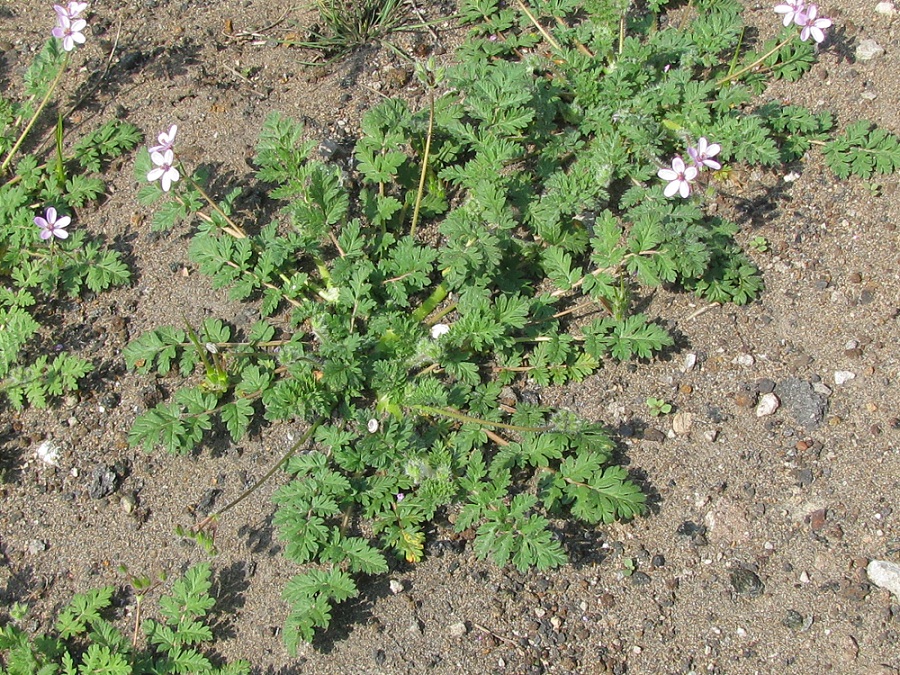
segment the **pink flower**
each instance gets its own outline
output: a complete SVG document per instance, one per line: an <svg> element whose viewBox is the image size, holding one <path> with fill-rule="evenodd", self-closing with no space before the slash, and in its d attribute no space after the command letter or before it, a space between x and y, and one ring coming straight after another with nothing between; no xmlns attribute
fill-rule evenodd
<svg viewBox="0 0 900 675"><path fill-rule="evenodd" d="M774 11L779 14L783 14L783 25L786 27L792 24L795 20L797 16L803 12L805 5L804 0L785 0L784 4L779 4L774 7Z"/></svg>
<svg viewBox="0 0 900 675"><path fill-rule="evenodd" d="M794 20L797 25L802 27L800 35L801 40L806 41L811 35L816 43L822 43L825 39L824 29L828 28L832 25L832 21L827 18L817 18L818 12L818 7L813 4L807 7L797 14Z"/></svg>
<svg viewBox="0 0 900 675"><path fill-rule="evenodd" d="M173 151L169 149L162 152L151 152L151 159L155 167L147 175L147 181L161 180L161 188L167 193L170 189L172 184L180 179L180 173L173 165L175 161Z"/></svg>
<svg viewBox="0 0 900 675"><path fill-rule="evenodd" d="M675 156L672 161L672 167L660 169L657 174L660 178L669 182L664 191L665 197L671 197L678 193L683 198L687 198L690 193L690 181L694 180L698 174L698 169L693 166L687 167L680 156Z"/></svg>
<svg viewBox="0 0 900 675"><path fill-rule="evenodd" d="M721 169L721 164L711 158L720 152L721 148L719 144L709 144L705 137L699 138L695 147L688 147L687 151L692 161L699 170L702 170L704 166L716 170Z"/></svg>
<svg viewBox="0 0 900 675"><path fill-rule="evenodd" d="M150 153L158 152L163 153L168 150L172 150L174 145L175 139L177 132L177 125L172 125L167 132L163 132L158 135L158 145L149 148Z"/></svg>
<svg viewBox="0 0 900 675"><path fill-rule="evenodd" d="M45 211L44 217L38 216L34 218L34 223L41 228L40 238L43 240L48 240L54 237L61 239L66 239L69 235L65 228L72 222L69 216L58 217L57 210L53 207L48 207Z"/></svg>
<svg viewBox="0 0 900 675"><path fill-rule="evenodd" d="M79 2L71 0L65 8L59 5L54 5L54 9L60 19L67 19L70 21L81 18L80 16L83 11L87 9L88 4L85 2Z"/></svg>
<svg viewBox="0 0 900 675"><path fill-rule="evenodd" d="M86 39L82 31L86 28L86 21L79 18L71 18L66 14L60 14L58 9L57 12L59 14L57 24L51 32L53 36L63 40L63 47L65 51L72 51L76 44L84 44Z"/></svg>

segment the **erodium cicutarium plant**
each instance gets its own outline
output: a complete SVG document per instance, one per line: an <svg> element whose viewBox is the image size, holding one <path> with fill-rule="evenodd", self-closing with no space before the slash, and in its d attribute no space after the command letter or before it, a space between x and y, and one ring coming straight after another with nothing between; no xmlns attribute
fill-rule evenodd
<svg viewBox="0 0 900 675"><path fill-rule="evenodd" d="M279 421L296 427L295 444L252 489L184 532L212 547L212 522L241 502L279 467L289 476L273 497L285 555L302 567L283 592L290 607L284 636L290 648L329 625L334 605L357 594L362 578L388 571L397 557L414 564L426 555L430 528L450 527L470 538L476 555L521 568L549 568L566 562L565 520L587 528L645 512L645 495L617 460L615 438L596 420L541 404L540 388L588 378L610 360L645 361L674 343L662 324L637 309L655 286L694 293L708 302L749 303L761 289L760 273L735 241L741 227L706 208L711 195L726 200L732 168L751 165L775 170L819 148L838 176L894 172L900 163L897 138L860 121L835 137L832 115L764 100L768 81L801 79L828 45L827 22L812 5L790 5L780 37L757 45L745 36L741 6L732 0L695 0L678 21L666 19L666 2L653 0L642 10L620 2L499 3L495 0L467 0L459 10L470 31L451 64L419 63L416 73L427 104L418 110L402 99L387 99L365 114L350 164L325 162L300 123L274 112L263 125L256 151L257 180L282 210L275 216L241 219L243 187L215 196L205 189L208 176L178 164L173 129L140 154L135 168L143 204L159 204L153 226L167 231L188 220L195 229L188 252L200 271L257 314L249 323L230 323L214 316L153 330L127 346L126 361L138 373L179 374L185 383L170 399L140 414L130 433L131 444L185 454L221 432L238 441Z"/></svg>
<svg viewBox="0 0 900 675"><path fill-rule="evenodd" d="M91 363L69 352L63 343L61 353L47 354L31 346L41 328L32 309L37 306L46 310L61 297L77 297L86 289L96 293L127 282L131 275L117 252L105 248L79 224L78 209L99 199L106 187L98 175L108 161L135 147L141 138L135 126L115 120L107 123L65 149L66 124L61 108L53 113L53 96L77 50L85 41L87 3L72 2L47 8L47 19L55 15L55 27L47 30L50 37L25 74L22 100L0 97L0 282L0 392L15 409L28 404L43 408L61 394L78 390L78 381L93 368ZM47 153L19 154L23 147L41 147L39 140L48 136L55 141Z"/></svg>

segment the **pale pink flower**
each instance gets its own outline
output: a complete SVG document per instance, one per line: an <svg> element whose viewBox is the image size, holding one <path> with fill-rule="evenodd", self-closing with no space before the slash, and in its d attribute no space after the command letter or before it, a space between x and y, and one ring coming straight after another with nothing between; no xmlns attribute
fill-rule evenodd
<svg viewBox="0 0 900 675"><path fill-rule="evenodd" d="M688 198L691 188L690 183L698 176L698 169L694 166L687 167L680 156L675 156L672 161L672 166L660 169L657 174L660 178L669 182L664 191L665 197L671 197L678 193L683 198Z"/></svg>
<svg viewBox="0 0 900 675"><path fill-rule="evenodd" d="M178 128L177 125L172 125L167 132L163 132L158 135L158 144L149 148L150 153L158 152L163 153L168 150L172 150L173 148Z"/></svg>
<svg viewBox="0 0 900 675"><path fill-rule="evenodd" d="M805 41L811 36L817 44L825 41L825 36L824 29L828 28L832 25L832 21L827 18L817 18L818 12L818 7L813 4L805 8L796 16L794 20L797 25L802 27L800 35L800 40Z"/></svg>
<svg viewBox="0 0 900 675"><path fill-rule="evenodd" d="M699 170L702 170L704 166L716 170L721 169L721 164L713 159L720 151L722 147L718 144L709 144L705 137L700 137L695 147L688 147L687 151L692 161Z"/></svg>
<svg viewBox="0 0 900 675"><path fill-rule="evenodd" d="M34 223L41 228L40 238L43 240L48 240L54 237L61 239L66 239L69 235L65 228L71 223L71 218L67 216L58 217L57 211L53 206L46 208L44 216L38 216L34 218Z"/></svg>
<svg viewBox="0 0 900 675"><path fill-rule="evenodd" d="M62 39L64 50L68 52L73 50L77 44L84 44L86 40L85 36L83 32L87 25L85 20L78 18L73 19L60 14L56 25L51 32L54 37Z"/></svg>
<svg viewBox="0 0 900 675"><path fill-rule="evenodd" d="M151 159L155 167L147 175L147 180L151 182L160 180L163 191L168 192L174 182L178 181L180 177L178 169L174 167L175 160L173 151L169 149L164 152L155 152L151 153Z"/></svg>
<svg viewBox="0 0 900 675"><path fill-rule="evenodd" d="M785 0L785 2L774 7L775 12L783 15L783 25L786 27L792 24L798 15L803 12L806 3L802 0Z"/></svg>

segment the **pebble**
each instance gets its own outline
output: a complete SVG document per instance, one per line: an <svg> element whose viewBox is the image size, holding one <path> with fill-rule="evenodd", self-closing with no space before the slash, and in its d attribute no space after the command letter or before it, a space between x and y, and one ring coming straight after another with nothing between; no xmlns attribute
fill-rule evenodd
<svg viewBox="0 0 900 675"><path fill-rule="evenodd" d="M802 425L809 429L817 427L823 421L826 404L826 395L818 391L807 381L796 378L788 378L776 384L775 393L791 413L797 423Z"/></svg>
<svg viewBox="0 0 900 675"><path fill-rule="evenodd" d="M884 48L879 45L875 40L866 38L860 41L856 48L855 53L856 59L859 61L870 61L884 54Z"/></svg>
<svg viewBox="0 0 900 675"><path fill-rule="evenodd" d="M115 492L118 487L119 477L115 470L112 466L101 465L96 467L92 473L88 491L89 496L93 499L101 499Z"/></svg>
<svg viewBox="0 0 900 675"><path fill-rule="evenodd" d="M840 386L852 380L856 377L855 373L848 371L835 371L834 376L834 380L836 385Z"/></svg>
<svg viewBox="0 0 900 675"><path fill-rule="evenodd" d="M872 560L868 565L866 569L869 580L874 584L879 587L889 591L898 599L900 599L900 564L881 560Z"/></svg>
<svg viewBox="0 0 900 675"><path fill-rule="evenodd" d="M689 353L684 357L684 362L682 368L682 372L685 373L690 372L695 366L697 362L697 355L693 353Z"/></svg>
<svg viewBox="0 0 900 675"><path fill-rule="evenodd" d="M754 357L749 354L739 354L732 362L743 367L749 367L754 365L755 361Z"/></svg>
<svg viewBox="0 0 900 675"><path fill-rule="evenodd" d="M652 428L648 428L643 431L643 436L644 440L655 442L663 442L667 436L663 432L657 429Z"/></svg>
<svg viewBox="0 0 900 675"><path fill-rule="evenodd" d="M767 393L762 396L756 408L756 417L762 417L774 414L780 406L780 399L773 393Z"/></svg>
<svg viewBox="0 0 900 675"><path fill-rule="evenodd" d="M463 622L455 622L449 625L448 630L450 636L456 638L461 637L467 634L468 630L467 625Z"/></svg>
<svg viewBox="0 0 900 675"><path fill-rule="evenodd" d="M881 15L891 17L897 12L893 3L888 1L883 1L876 4L875 8L875 12Z"/></svg>
<svg viewBox="0 0 900 675"><path fill-rule="evenodd" d="M758 597L763 594L765 587L763 583L757 574L751 570L740 568L731 572L730 577L731 584L736 594L749 597Z"/></svg>
<svg viewBox="0 0 900 675"><path fill-rule="evenodd" d="M785 618L781 621L783 625L791 630L798 631L804 626L804 618L798 611L791 609L787 611Z"/></svg>
<svg viewBox="0 0 900 675"><path fill-rule="evenodd" d="M40 444L35 451L36 457L47 465L55 467L59 467L60 448L51 441L47 440Z"/></svg>
<svg viewBox="0 0 900 675"><path fill-rule="evenodd" d="M390 591L394 594L398 594L404 592L404 586L402 582L395 579L390 579L389 585Z"/></svg>
<svg viewBox="0 0 900 675"><path fill-rule="evenodd" d="M693 422L693 417L692 413L686 412L678 413L674 416L672 426L673 430L676 434L683 435L689 433Z"/></svg>
<svg viewBox="0 0 900 675"><path fill-rule="evenodd" d="M37 539L30 541L27 545L27 550L29 554L35 555L44 551L47 549L47 545L44 541Z"/></svg>

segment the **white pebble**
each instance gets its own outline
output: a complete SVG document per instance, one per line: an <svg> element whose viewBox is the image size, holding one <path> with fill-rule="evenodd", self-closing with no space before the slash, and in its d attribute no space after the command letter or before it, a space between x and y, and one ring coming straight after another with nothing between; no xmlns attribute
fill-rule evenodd
<svg viewBox="0 0 900 675"><path fill-rule="evenodd" d="M884 1L876 4L875 8L875 12L882 15L887 16L893 16L896 12L894 4L891 2Z"/></svg>
<svg viewBox="0 0 900 675"><path fill-rule="evenodd" d="M784 181L790 183L794 182L800 178L800 174L792 171L785 175L783 178Z"/></svg>
<svg viewBox="0 0 900 675"><path fill-rule="evenodd" d="M40 444L35 451L37 458L46 464L51 466L58 467L59 465L60 450L58 446L51 441L47 440Z"/></svg>
<svg viewBox="0 0 900 675"><path fill-rule="evenodd" d="M835 371L834 378L835 384L839 386L844 384L855 378L855 373L848 371Z"/></svg>
<svg viewBox="0 0 900 675"><path fill-rule="evenodd" d="M892 562L879 560L872 560L867 567L867 574L870 581L881 588L890 591L900 601L900 565Z"/></svg>
<svg viewBox="0 0 900 675"><path fill-rule="evenodd" d="M404 587L403 583L395 579L391 579L389 583L389 588L393 594L398 594L404 592Z"/></svg>
<svg viewBox="0 0 900 675"><path fill-rule="evenodd" d="M773 393L767 393L762 396L756 408L756 413L757 417L761 417L771 415L779 408L780 402L777 396Z"/></svg>
<svg viewBox="0 0 900 675"><path fill-rule="evenodd" d="M467 632L467 628L464 622L456 622L451 624L448 628L451 637L460 637L464 636Z"/></svg>
<svg viewBox="0 0 900 675"><path fill-rule="evenodd" d="M681 413L677 413L673 419L672 427L675 434L682 435L689 433L692 425L693 419L692 413L686 412Z"/></svg>
<svg viewBox="0 0 900 675"><path fill-rule="evenodd" d="M884 48L879 45L874 39L862 39L859 43L855 51L855 56L858 61L869 61L884 54Z"/></svg>
<svg viewBox="0 0 900 675"><path fill-rule="evenodd" d="M739 354L732 362L745 367L751 367L756 361L753 356L749 354Z"/></svg>
<svg viewBox="0 0 900 675"><path fill-rule="evenodd" d="M697 361L697 355L693 353L688 353L685 357L683 366L681 371L684 373L690 372L695 366Z"/></svg>

